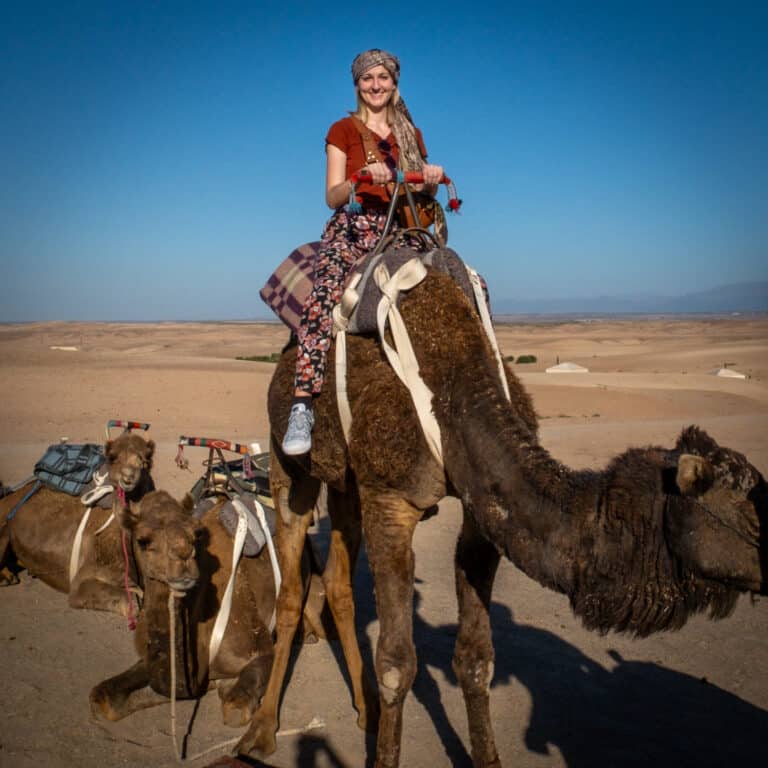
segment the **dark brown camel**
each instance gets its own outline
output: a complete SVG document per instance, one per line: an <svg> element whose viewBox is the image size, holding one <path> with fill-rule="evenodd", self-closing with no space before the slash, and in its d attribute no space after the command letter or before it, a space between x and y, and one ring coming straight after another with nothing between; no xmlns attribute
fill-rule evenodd
<svg viewBox="0 0 768 768"><path fill-rule="evenodd" d="M348 385L353 421L349 447L344 442L334 400L333 365L323 394L318 398L311 456L290 460L279 448L291 400L295 349L287 349L274 375L269 395L272 442L271 484L282 525L277 539L283 574L273 669L262 703L237 749L241 753L274 751L278 701L287 667L291 640L302 612L298 557L321 479L329 484L328 508L333 531L324 582L349 670L360 726L373 727L378 715L377 767L393 768L399 764L403 703L417 671L412 633L414 581L413 527L446 493L460 498L465 516L455 556L460 625L452 664L465 697L474 766L500 766L490 719L489 694L494 658L489 615L492 586L501 554L543 585L568 595L573 608L589 628L643 634L680 627L691 614L704 611L716 619L729 614L741 592L766 592L768 511L765 481L740 453L721 447L696 427L684 431L674 448L629 449L601 472L568 470L538 445L530 400L510 373L511 405L504 397L495 362L473 309L449 278L433 272L403 300L401 307L441 431L445 467L440 467L429 452L408 395L372 338L349 338L350 375ZM375 658L380 714L366 682L355 634L351 575L363 530L373 575L380 629Z"/></svg>
<svg viewBox="0 0 768 768"><path fill-rule="evenodd" d="M124 585L124 562L119 525L114 521L96 536L96 532L123 502L113 493L113 510L93 508L84 532L76 578L70 583L69 567L74 538L86 508L78 497L44 487L38 491L20 508L9 522L7 516L30 488L29 484L0 499L0 587L18 582L10 565L15 562L56 590L69 594L69 606L109 611L128 616L130 606ZM151 470L155 445L138 434L125 431L119 438L105 442L105 455L108 462L109 483L116 489L121 488L128 506L154 489Z"/></svg>
<svg viewBox="0 0 768 768"><path fill-rule="evenodd" d="M121 524L126 528L145 598L134 637L139 661L126 671L95 686L90 695L93 715L115 721L146 707L167 703L173 689L177 698L199 698L217 680L225 724L241 726L251 718L268 679L273 653L272 633L269 628L275 604L275 583L267 546L255 557L241 557L238 565L229 620L217 654L209 665L209 652L214 626L232 570L233 539L220 522L219 511L226 500L223 496L198 519L191 514L192 502L188 496L182 505L165 492L157 490L121 513ZM176 591L173 603L175 650L175 689L172 685L170 660L171 624L168 601L171 590ZM303 558L300 553L302 586L309 589L312 563L308 549ZM318 613L323 591L316 588L309 601ZM313 630L305 624L305 635Z"/></svg>

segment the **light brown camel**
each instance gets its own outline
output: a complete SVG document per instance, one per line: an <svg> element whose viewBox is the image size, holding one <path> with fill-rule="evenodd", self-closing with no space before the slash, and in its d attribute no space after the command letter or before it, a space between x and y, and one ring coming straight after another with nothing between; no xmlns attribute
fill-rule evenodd
<svg viewBox="0 0 768 768"><path fill-rule="evenodd" d="M269 627L275 604L275 582L266 545L255 557L242 557L238 563L230 616L218 651L210 665L209 654L213 629L232 570L233 539L220 522L219 512L227 497L222 497L198 519L192 515L192 501L188 495L182 505L164 491L156 491L121 512L121 523L127 531L145 596L135 635L135 646L140 660L126 671L95 686L89 695L94 716L116 721L140 709L168 702L173 689L177 698L197 698L217 680L224 722L234 726L244 725L252 716L268 679L273 653L272 634ZM171 589L177 594L173 601L175 665L175 689L172 685L169 600ZM302 590L308 588L312 562L308 551L299 554ZM323 592L316 590L310 601L321 599Z"/></svg>
<svg viewBox="0 0 768 768"><path fill-rule="evenodd" d="M191 504L182 505L164 491L154 491L121 515L121 525L130 532L131 546L144 592L144 600L134 639L139 661L126 671L97 685L89 694L94 715L115 721L143 708L167 702L171 692L169 590L184 596L174 601L176 665L174 694L181 699L201 696L212 680L238 678L234 686L220 689L225 721L235 725L253 709L268 677L272 659L272 638L268 627L275 600L274 578L265 547L259 557L242 559L239 565L231 615L219 652L209 668L208 657L212 630L231 571L233 540L219 521L219 507L223 500L198 520L191 515Z"/></svg>
<svg viewBox="0 0 768 768"><path fill-rule="evenodd" d="M278 702L288 664L291 639L301 615L301 585L297 558L320 480L329 483L328 507L333 531L324 581L349 671L359 726L378 727L376 766L393 768L399 764L403 703L417 671L412 628L414 577L413 531L421 516L447 493L461 499L465 518L454 558L460 622L453 663L465 699L474 766L499 766L488 703L494 658L489 615L492 586L501 554L543 585L568 595L573 608L589 628L644 634L681 626L690 615L704 611L716 619L729 613L741 591L766 592L768 511L765 481L741 454L719 446L696 427L686 430L673 448L630 449L601 472L571 471L538 446L528 397L511 374L511 404L505 400L494 358L472 307L450 279L433 271L403 299L401 307L441 431L444 467L439 467L427 447L409 397L373 338L348 338L350 365L348 388L353 420L348 448L344 442L334 400L333 354L324 392L315 402L316 421L311 456L292 459L281 454L280 445L291 402L296 349L287 349L277 368L268 394L272 432L271 490L281 521L277 541L284 579L279 601L274 667L262 703L236 750L241 754L274 752ZM375 658L380 714L371 699L354 630L354 606L350 580L363 529L373 578L380 629Z"/></svg>
<svg viewBox="0 0 768 768"><path fill-rule="evenodd" d="M128 616L131 608L124 584L124 558L119 525L114 521L99 533L95 533L122 502L114 492L112 509L93 508L83 535L77 573L71 584L69 571L73 542L86 508L78 497L44 487L39 490L7 521L9 514L30 488L29 484L0 500L0 587L18 582L13 567L21 566L56 590L68 593L70 607L103 610ZM125 432L117 438L106 442L105 454L108 464L109 483L116 489L121 488L127 505L132 504L154 488L151 472L155 444L136 433Z"/></svg>

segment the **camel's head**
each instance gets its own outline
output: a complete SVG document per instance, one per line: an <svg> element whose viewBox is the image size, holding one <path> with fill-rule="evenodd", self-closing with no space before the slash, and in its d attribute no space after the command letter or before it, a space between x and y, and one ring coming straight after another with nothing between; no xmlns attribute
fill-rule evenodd
<svg viewBox="0 0 768 768"><path fill-rule="evenodd" d="M717 582L740 591L768 594L768 486L759 471L740 453L720 446L705 432L695 427L689 427L683 431L676 445L677 465L669 471L670 499L666 524L668 541L684 568L699 577Z"/></svg>
<svg viewBox="0 0 768 768"><path fill-rule="evenodd" d="M110 481L115 488L119 486L127 493L133 491L139 484L143 477L147 476L151 469L155 445L152 440L147 441L139 435L131 432L125 432L114 440L108 440L105 445L105 453L109 468Z"/></svg>
<svg viewBox="0 0 768 768"><path fill-rule="evenodd" d="M185 592L193 588L199 580L197 557L203 530L191 513L191 504L187 499L181 504L164 491L154 491L147 494L141 501L132 503L120 510L121 525L133 534L134 550L138 568L145 581L149 579L165 583L173 590Z"/></svg>

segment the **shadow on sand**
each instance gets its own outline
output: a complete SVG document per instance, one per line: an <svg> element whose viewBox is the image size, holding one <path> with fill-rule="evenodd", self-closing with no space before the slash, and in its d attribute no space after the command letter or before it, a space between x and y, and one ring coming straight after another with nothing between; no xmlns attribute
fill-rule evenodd
<svg viewBox="0 0 768 768"><path fill-rule="evenodd" d="M524 732L524 746L531 752L546 756L556 746L569 768L720 768L724 765L761 765L768 751L768 713L703 680L653 663L628 661L615 651L609 652L617 664L612 670L602 666L551 632L515 622L508 607L494 602L491 608L496 654L494 687L517 680L530 693L532 709L529 722L509 723L511 729ZM429 714L445 750L445 759L435 757L435 764L459 767L472 766L468 749L453 726L442 702L437 674L457 689L452 695L461 695L450 665L458 624L430 625L420 618L418 608L420 598L417 588L414 615L414 636L417 647L418 669L412 692ZM321 765L348 768L322 739L303 738L298 746L297 765L306 768ZM371 574L363 564L356 574L355 585L358 627L365 627L376 618ZM372 652L361 629L359 634L366 665L372 670ZM375 739L367 739L367 766L374 765ZM338 643L332 644L341 670L346 670ZM504 726L496 719L497 738ZM408 739L408 725L404 723L404 738ZM315 760L323 753L323 762Z"/></svg>

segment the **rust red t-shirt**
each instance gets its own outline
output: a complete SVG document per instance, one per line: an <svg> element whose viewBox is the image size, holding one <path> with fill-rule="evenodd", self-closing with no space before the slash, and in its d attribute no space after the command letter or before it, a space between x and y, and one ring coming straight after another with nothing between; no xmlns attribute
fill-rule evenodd
<svg viewBox="0 0 768 768"><path fill-rule="evenodd" d="M338 121L331 126L326 137L326 145L331 144L346 154L346 178L350 178L352 174L359 170L367 164L362 137L355 123L351 117L346 117ZM357 186L357 196L362 199L362 204L366 207L379 207L386 206L391 198L386 186L362 183ZM390 153L396 164L399 156L399 150L394 133L384 138L371 131L374 142L378 144L384 139L390 148ZM422 156L426 159L427 153L420 130L416 129L417 142ZM386 153L380 146L379 151L383 157Z"/></svg>

